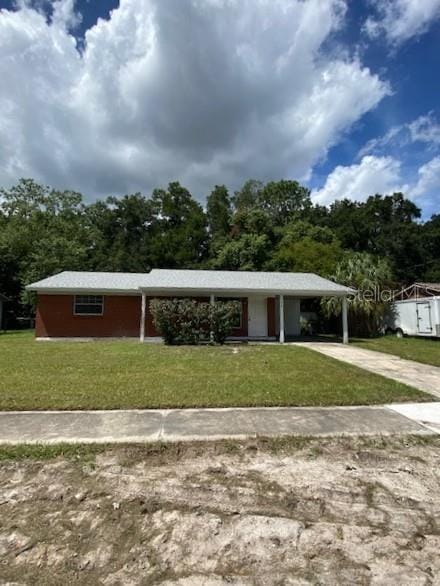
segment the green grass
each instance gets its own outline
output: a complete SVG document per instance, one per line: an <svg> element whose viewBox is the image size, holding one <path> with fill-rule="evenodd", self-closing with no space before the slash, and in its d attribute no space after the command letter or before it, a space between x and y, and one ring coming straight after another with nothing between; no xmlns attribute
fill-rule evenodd
<svg viewBox="0 0 440 586"><path fill-rule="evenodd" d="M14 461L21 460L43 460L52 459L60 457L71 460L75 460L86 461L93 460L96 455L104 452L109 449L109 445L103 444L69 444L61 443L52 445L36 444L4 445L0 446L0 462L10 460Z"/></svg>
<svg viewBox="0 0 440 586"><path fill-rule="evenodd" d="M400 401L429 400L428 396L412 388L327 357L302 347L271 345L247 345L219 347L168 347L157 344L141 344L132 341L83 343L73 342L35 342L30 331L0 335L0 410L160 408L173 407L204 407L374 404Z"/></svg>
<svg viewBox="0 0 440 586"><path fill-rule="evenodd" d="M356 345L363 348L378 351L395 355L402 358L440 367L440 340L425 338L398 338L394 336L384 336L379 338L365 339L357 339L351 341Z"/></svg>

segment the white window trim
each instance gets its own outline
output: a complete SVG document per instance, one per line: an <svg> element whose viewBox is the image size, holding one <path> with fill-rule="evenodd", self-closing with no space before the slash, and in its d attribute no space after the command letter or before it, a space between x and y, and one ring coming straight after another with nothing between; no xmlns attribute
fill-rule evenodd
<svg viewBox="0 0 440 586"><path fill-rule="evenodd" d="M99 317L104 315L104 310L105 296L103 295L93 295L96 297L102 297L102 306L101 313L77 313L76 310L76 298L79 297L84 296L84 294L73 295L73 315L79 317L84 316L95 317Z"/></svg>

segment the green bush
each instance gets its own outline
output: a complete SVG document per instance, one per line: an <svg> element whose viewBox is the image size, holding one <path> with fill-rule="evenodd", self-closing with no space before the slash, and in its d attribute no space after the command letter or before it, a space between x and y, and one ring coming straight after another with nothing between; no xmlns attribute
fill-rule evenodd
<svg viewBox="0 0 440 586"><path fill-rule="evenodd" d="M203 341L209 341L212 333L212 342L223 344L232 331L235 324L240 314L240 303L235 301L228 302L218 301L212 307L210 303L196 301L189 299L173 299L167 300L155 299L150 302L150 309L155 327L159 334L163 337L166 344L187 344L196 345Z"/></svg>
<svg viewBox="0 0 440 586"><path fill-rule="evenodd" d="M214 305L210 307L210 328L212 333L213 341L219 344L224 344L227 337L231 335L233 328L240 316L241 306L241 302L237 301L230 301L226 302L222 301L217 301Z"/></svg>

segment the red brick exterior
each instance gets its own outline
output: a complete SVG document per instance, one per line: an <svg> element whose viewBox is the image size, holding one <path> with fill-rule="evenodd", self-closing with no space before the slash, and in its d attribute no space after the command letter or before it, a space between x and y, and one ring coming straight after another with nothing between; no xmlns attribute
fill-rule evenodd
<svg viewBox="0 0 440 586"><path fill-rule="evenodd" d="M138 337L140 332L141 304L141 296L111 295L104 295L104 310L102 316L74 315L74 295L39 294L37 301L35 335L42 338L47 337ZM233 336L246 337L248 333L248 299L242 298L242 328L233 330ZM146 337L158 336L149 309L149 301L153 298L147 298L146 326L145 333ZM199 301L209 302L209 298L198 298Z"/></svg>
<svg viewBox="0 0 440 586"><path fill-rule="evenodd" d="M74 295L49 295L39 294L37 303L36 324L36 337L139 337L141 310L141 296L104 295L104 311L102 316L94 316L74 315Z"/></svg>

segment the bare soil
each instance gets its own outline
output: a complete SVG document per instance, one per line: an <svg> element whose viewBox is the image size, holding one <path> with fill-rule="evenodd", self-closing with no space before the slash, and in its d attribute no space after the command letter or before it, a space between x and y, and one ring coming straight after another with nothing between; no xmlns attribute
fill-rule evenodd
<svg viewBox="0 0 440 586"><path fill-rule="evenodd" d="M353 584L440 585L440 438L295 440L155 446L119 446L75 457L25 458L21 457L0 462L0 584L21 585L160 585L175 586Z"/></svg>

